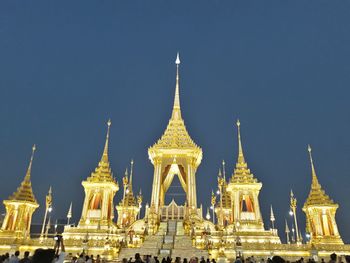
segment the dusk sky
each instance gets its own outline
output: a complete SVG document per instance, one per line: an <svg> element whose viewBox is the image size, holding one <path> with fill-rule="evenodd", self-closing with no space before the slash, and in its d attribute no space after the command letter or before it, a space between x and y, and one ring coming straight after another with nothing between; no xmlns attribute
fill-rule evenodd
<svg viewBox="0 0 350 263"><path fill-rule="evenodd" d="M180 73L180 88L182 115L191 137L203 150L203 160L197 172L197 195L205 210L209 206L211 190L217 188L217 173L223 158L226 162L226 173L230 178L237 158L237 142L236 119L240 118L244 153L250 169L263 185L260 195L260 204L266 228L269 227L269 208L273 205L279 234L284 242L284 219L289 219L289 193L292 188L298 200L298 218L301 230L305 234L305 216L301 209L310 190L311 172L306 144L311 144L318 179L328 195L340 206L336 217L340 233L346 243L350 242L350 202L349 198L350 174L350 1L100 1L10 1L0 2L0 200L4 200L16 190L25 175L33 143L37 145L32 172L32 186L40 207L34 214L33 223L40 224L43 219L46 192L51 184L53 188L53 219L65 218L71 201L73 202L73 221L77 222L80 218L84 192L81 184L96 167L103 151L108 117L112 120L110 140L110 159L112 170L120 185L126 167L134 159L134 190L142 189L145 201L150 201L154 167L148 159L147 149L157 141L165 129L171 114L175 85L175 56L179 50L181 58ZM115 205L121 200L122 190L115 195ZM6 211L1 204L0 213Z"/></svg>

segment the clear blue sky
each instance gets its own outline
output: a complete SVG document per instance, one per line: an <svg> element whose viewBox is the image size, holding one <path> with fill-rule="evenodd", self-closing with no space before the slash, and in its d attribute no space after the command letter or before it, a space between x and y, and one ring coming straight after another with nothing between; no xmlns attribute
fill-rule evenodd
<svg viewBox="0 0 350 263"><path fill-rule="evenodd" d="M311 175L307 151L308 142L313 146L314 159L319 179L326 191L340 206L337 215L338 226L344 239L350 242L350 203L349 199L350 173L350 117L349 113L350 79L350 1L109 1L10 1L0 2L0 200L5 199L15 190L23 178L28 164L32 144L38 144L32 174L33 191L41 206L34 215L34 223L42 222L45 193L52 184L54 195L54 217L63 219L72 200L74 221L79 219L84 195L81 183L96 166L102 152L108 118L112 119L110 146L110 158L113 171L119 182L132 157L135 161L135 190L141 186L146 199L150 200L153 168L148 159L147 150L162 134L170 117L174 91L175 75L174 59L177 51L181 52L181 99L183 116L191 136L203 149L204 157L197 174L198 198L206 207L209 203L211 190L216 184L217 172L222 160L226 159L227 173L231 174L236 160L237 146L235 122L238 117L241 121L244 151L250 168L263 185L259 202L268 228L269 206L273 205L280 234L283 238L284 221L289 208L289 192L292 187L298 200L299 221L304 231L305 219L301 208L309 192ZM120 190L116 195L115 204L123 196Z"/></svg>

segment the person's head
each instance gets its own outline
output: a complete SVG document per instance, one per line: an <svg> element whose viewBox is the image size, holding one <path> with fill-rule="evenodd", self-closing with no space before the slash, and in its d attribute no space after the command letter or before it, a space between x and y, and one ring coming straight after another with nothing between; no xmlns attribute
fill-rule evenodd
<svg viewBox="0 0 350 263"><path fill-rule="evenodd" d="M93 259L93 255L91 255L90 258Z"/></svg>
<svg viewBox="0 0 350 263"><path fill-rule="evenodd" d="M85 257L86 262L87 261L89 260L89 256L87 254Z"/></svg>
<svg viewBox="0 0 350 263"><path fill-rule="evenodd" d="M24 254L24 258L28 258L30 253L29 251L25 251Z"/></svg>
<svg viewBox="0 0 350 263"><path fill-rule="evenodd" d="M123 258L122 261L122 263L127 263L128 262L127 258Z"/></svg>
<svg viewBox="0 0 350 263"><path fill-rule="evenodd" d="M331 260L335 260L334 261L337 259L337 255L334 253L333 252L330 256Z"/></svg>
<svg viewBox="0 0 350 263"><path fill-rule="evenodd" d="M16 250L15 255L17 258L20 254L20 252L18 251L17 252Z"/></svg>
<svg viewBox="0 0 350 263"><path fill-rule="evenodd" d="M285 261L282 257L278 256L273 256L272 261L274 263L285 263Z"/></svg>
<svg viewBox="0 0 350 263"><path fill-rule="evenodd" d="M97 255L98 260L100 257L100 255Z"/></svg>
<svg viewBox="0 0 350 263"><path fill-rule="evenodd" d="M54 259L55 253L54 249L36 249L32 258L32 263L52 263L53 259Z"/></svg>
<svg viewBox="0 0 350 263"><path fill-rule="evenodd" d="M135 255L135 260L140 260L140 255L141 254L137 253Z"/></svg>

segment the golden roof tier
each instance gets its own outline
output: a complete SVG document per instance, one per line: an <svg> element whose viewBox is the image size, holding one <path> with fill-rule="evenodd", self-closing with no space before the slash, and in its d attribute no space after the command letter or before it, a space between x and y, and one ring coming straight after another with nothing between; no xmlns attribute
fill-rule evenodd
<svg viewBox="0 0 350 263"><path fill-rule="evenodd" d="M32 148L32 153L28 168L24 179L21 184L17 189L9 198L9 200L24 201L33 203L37 204L37 201L33 193L31 182L31 171L34 155L35 149L36 151L36 147L35 144Z"/></svg>
<svg viewBox="0 0 350 263"><path fill-rule="evenodd" d="M311 145L308 145L308 149L311 166L312 174L312 180L310 192L304 205L304 207L309 206L314 206L318 205L327 206L338 206L325 192L322 188L321 185L318 180L315 169L312 156L312 150L310 146Z"/></svg>
<svg viewBox="0 0 350 263"><path fill-rule="evenodd" d="M258 183L258 181L251 172L244 157L241 139L240 128L240 122L241 121L237 120L238 140L238 158L236 164L231 180L232 183L240 184L241 183L245 184L248 183Z"/></svg>
<svg viewBox="0 0 350 263"><path fill-rule="evenodd" d="M114 177L113 179L108 156L109 135L110 131L111 122L112 121L108 120L107 125L108 126L107 131L106 140L103 153L101 159L98 164L98 165L95 169L95 171L91 173L90 177L86 178L88 182L115 182Z"/></svg>
<svg viewBox="0 0 350 263"><path fill-rule="evenodd" d="M188 132L185 125L181 115L180 101L179 88L179 65L180 63L179 54L177 54L176 62L176 84L174 102L172 113L171 117L169 121L166 129L161 137L148 151L150 159L153 160L153 158L159 154L164 154L178 150L189 152L193 152L197 159L197 163L199 164L201 160L202 156L202 149L193 141Z"/></svg>

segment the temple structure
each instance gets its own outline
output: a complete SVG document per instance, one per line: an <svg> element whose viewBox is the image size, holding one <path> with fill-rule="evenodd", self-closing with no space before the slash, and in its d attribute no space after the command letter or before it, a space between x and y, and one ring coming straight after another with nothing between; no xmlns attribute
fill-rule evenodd
<svg viewBox="0 0 350 263"><path fill-rule="evenodd" d="M138 218L142 202L142 198L141 193L136 197L134 196L132 184L133 172L133 159L131 162L130 177L128 177L128 172L126 169L125 175L123 179L123 198L120 202L116 207L118 214L117 225L123 228L128 227L134 223Z"/></svg>
<svg viewBox="0 0 350 263"><path fill-rule="evenodd" d="M308 148L309 156L310 156L311 168L312 180L310 192L306 201L304 205L303 210L306 214L306 223L307 229L310 234L310 242L313 244L329 245L330 244L344 244L340 236L335 218L336 211L338 206L325 192L322 188L318 180L315 169L312 157L311 148L309 144Z"/></svg>
<svg viewBox="0 0 350 263"><path fill-rule="evenodd" d="M119 239L117 233L117 228L113 220L114 218L114 207L113 200L116 193L119 189L119 185L114 178L111 169L108 155L109 137L111 122L110 119L107 124L107 132L105 144L102 156L96 168L86 180L82 182L84 188L85 194L81 217L79 223L76 227L69 225L65 227L63 235L67 248L75 252L80 251L83 246L84 251L88 251L102 254L106 249L108 255L117 253L115 248L110 251L105 247L110 247L111 244L115 246Z"/></svg>
<svg viewBox="0 0 350 263"><path fill-rule="evenodd" d="M176 79L174 103L171 117L165 131L157 143L148 149L149 158L154 166L153 186L152 187L151 206L148 213L151 224L150 227L153 229L155 225L159 223L161 216L160 212L164 206L165 194L173 180L174 176L178 176L182 187L186 195L186 208L180 218L188 217L192 220L196 220L201 218L201 212L197 206L196 183L196 171L202 160L202 150L191 138L186 128L181 114L179 88L179 67L180 63L179 54L177 54L176 63Z"/></svg>
<svg viewBox="0 0 350 263"><path fill-rule="evenodd" d="M123 197L114 205L114 197L119 188L118 182L113 176L109 160L108 150L111 121L107 122L107 134L102 156L96 168L87 179L82 182L85 193L80 219L77 225L71 224L72 204L67 215L67 222L63 234L67 251L75 255L83 252L88 254L99 255L106 259L113 260L132 257L137 253L162 257L170 256L174 258L209 257L225 262L233 259L237 256L263 258L279 255L290 261L311 257L317 260L328 257L330 253L350 254L350 245L343 244L337 226L335 216L338 205L326 195L317 178L309 146L312 180L310 193L303 207L306 217L306 229L311 238L303 241L297 222L297 199L291 191L290 206L294 221L290 228L285 221L287 243L282 244L275 226L275 221L283 221L273 210L271 205L270 214L271 228L265 228L264 221L260 210L259 195L263 185L253 174L248 167L243 151L240 122L237 120L238 156L230 178L226 178L225 162L219 172L217 178L218 191L210 193L212 214L207 210L204 218L202 206L198 204L196 190L197 170L202 160L203 153L201 147L194 142L187 131L181 112L180 101L180 76L179 72L180 60L178 53L175 61L176 70L175 93L171 116L165 131L158 141L148 149L148 156L154 167L151 202L145 206L145 216L141 216L143 198L140 192L136 197L133 189L133 161L131 162L130 175L127 170L122 180L123 186ZM0 253L17 250L34 250L40 247L53 247L53 239L46 238L49 234L48 227L51 221L46 222L46 213L40 237L30 237L31 218L34 211L39 206L33 194L30 180L34 149L24 181L9 199L4 201L6 209L6 215L0 231ZM175 177L177 177L185 194L185 201L178 204L174 199L167 203L166 195ZM52 200L50 192L46 199L46 212L51 208ZM116 208L117 218L113 217Z"/></svg>
<svg viewBox="0 0 350 263"><path fill-rule="evenodd" d="M3 201L6 209L6 213L0 232L0 239L4 239L4 238L12 240L15 239L30 239L30 233L32 216L34 212L39 206L33 193L31 182L31 172L34 154L36 149L35 144L32 149L32 153L27 171L24 179L21 184L17 189L8 199Z"/></svg>

